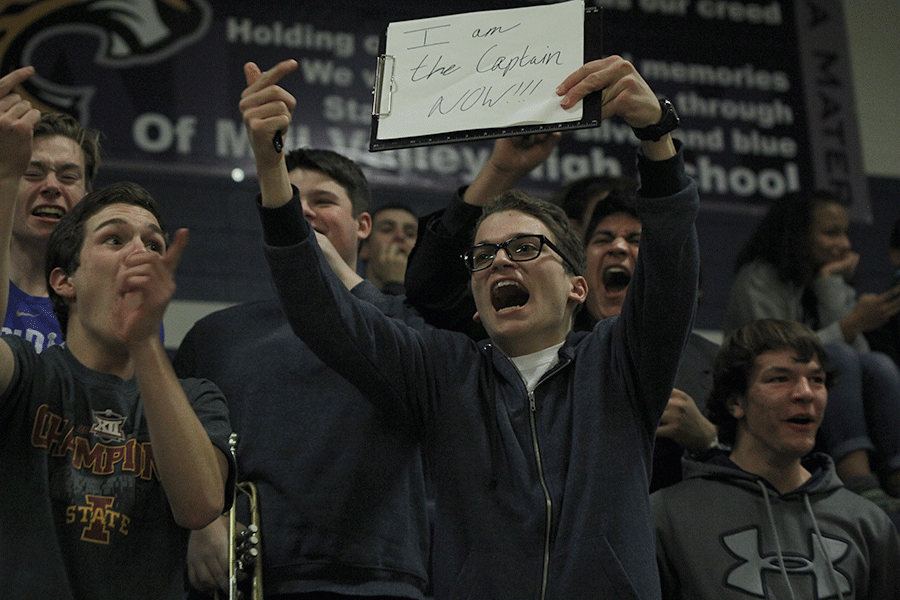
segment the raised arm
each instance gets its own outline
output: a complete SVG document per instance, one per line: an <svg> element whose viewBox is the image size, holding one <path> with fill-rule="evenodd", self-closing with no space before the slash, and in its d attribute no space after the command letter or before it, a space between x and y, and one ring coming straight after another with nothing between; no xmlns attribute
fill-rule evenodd
<svg viewBox="0 0 900 600"><path fill-rule="evenodd" d="M669 132L654 140L642 140L638 164L641 180L637 209L643 227L637 264L620 317L613 325L624 332L622 340L631 359L622 363L630 365L636 384L636 397L647 404L648 415L660 416L669 398L683 347L692 326L698 282L698 246L694 222L699 202L697 187L685 174L683 158ZM602 93L602 118L618 116L634 129L639 130L659 124L664 115L660 100L631 63L617 56L611 56L584 65L567 78L558 88L562 106L568 108L590 92Z"/></svg>
<svg viewBox="0 0 900 600"><path fill-rule="evenodd" d="M561 138L561 133L551 133L501 138L495 141L492 153L472 182L465 190L462 197L464 202L476 206L484 206L494 197L517 186L521 179L546 160Z"/></svg>
<svg viewBox="0 0 900 600"><path fill-rule="evenodd" d="M34 74L34 67L22 67L0 78L0 300L0 315L5 315L8 301L9 279L9 251L15 202L20 180L27 168L31 157L32 149L33 129L40 119L40 112L11 90Z"/></svg>
<svg viewBox="0 0 900 600"><path fill-rule="evenodd" d="M0 316L5 315L8 303L9 285L9 254L13 217L17 192L21 177L25 172L31 158L33 130L40 118L40 112L19 96L12 92L13 88L34 74L33 67L22 67L0 78ZM14 369L13 355L9 347L4 343L0 343L0 391L5 390L11 381Z"/></svg>
<svg viewBox="0 0 900 600"><path fill-rule="evenodd" d="M277 133L284 132L290 124L292 113L297 103L293 96L277 84L286 75L296 70L298 63L294 60L287 60L279 63L269 70L263 73L255 63L246 63L244 69L247 86L241 96L239 106L251 144L255 159L261 194L262 205L270 209L285 205L292 198L292 191L284 156L273 144L273 139Z"/></svg>
<svg viewBox="0 0 900 600"><path fill-rule="evenodd" d="M283 153L275 148L272 141L277 132L283 132L289 126L296 101L294 97L278 84L283 77L297 69L297 63L293 60L287 60L277 64L271 69L263 73L255 63L246 63L244 69L247 87L242 94L239 105L254 154L260 187L262 207L271 208L281 207L291 199L293 193ZM347 265L324 235L317 234L320 245L329 264L349 290L362 281L362 277Z"/></svg>
<svg viewBox="0 0 900 600"><path fill-rule="evenodd" d="M225 485L229 468L224 454L214 446L185 394L184 389L176 376L160 339L159 332L164 312L175 292L174 273L187 242L187 229L178 230L173 243L164 255L149 251L135 251L125 259L124 268L117 280L118 300L111 316L117 336L127 348L132 359L158 471L176 522L183 527L196 529L206 526L222 513L225 502Z"/></svg>

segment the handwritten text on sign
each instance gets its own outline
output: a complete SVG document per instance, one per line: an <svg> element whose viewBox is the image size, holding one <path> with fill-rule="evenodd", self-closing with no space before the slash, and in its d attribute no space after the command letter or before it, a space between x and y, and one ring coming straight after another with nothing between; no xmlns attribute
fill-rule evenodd
<svg viewBox="0 0 900 600"><path fill-rule="evenodd" d="M584 3L580 0L557 4L509 10L486 11L443 17L393 23L388 26L385 54L391 58L381 95L389 99L390 113L379 117L378 139L392 139L446 133L465 130L577 121L582 117L581 104L567 111L561 108L555 89L568 75L583 64L583 29Z"/></svg>

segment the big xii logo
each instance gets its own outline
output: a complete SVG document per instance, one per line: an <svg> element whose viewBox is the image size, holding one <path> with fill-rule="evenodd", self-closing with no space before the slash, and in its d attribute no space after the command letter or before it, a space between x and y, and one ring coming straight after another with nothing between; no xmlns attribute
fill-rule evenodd
<svg viewBox="0 0 900 600"><path fill-rule="evenodd" d="M3 2L0 11L0 73L4 74L23 66L36 64L43 47L64 40L84 44L86 36L94 36L97 41L93 62L101 68L122 69L163 61L205 35L211 21L212 10L205 0L65 0L39 0L31 2ZM16 90L40 110L68 113L86 125L90 101L96 88L83 80L60 81L54 81L38 72Z"/></svg>

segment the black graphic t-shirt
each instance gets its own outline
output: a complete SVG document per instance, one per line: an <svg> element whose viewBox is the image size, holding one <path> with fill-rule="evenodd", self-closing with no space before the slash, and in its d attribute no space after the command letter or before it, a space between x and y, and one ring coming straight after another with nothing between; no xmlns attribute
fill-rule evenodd
<svg viewBox="0 0 900 600"><path fill-rule="evenodd" d="M126 380L86 368L63 346L50 347L38 356L32 345L18 337L5 336L16 358L16 371L8 389L0 397L0 421L4 432L0 439L0 497L4 506L0 513L0 587L2 594L17 598L181 598L188 531L176 524L157 473L147 427L135 379ZM214 444L227 454L229 429L225 401L217 387L204 379L181 380L188 399Z"/></svg>

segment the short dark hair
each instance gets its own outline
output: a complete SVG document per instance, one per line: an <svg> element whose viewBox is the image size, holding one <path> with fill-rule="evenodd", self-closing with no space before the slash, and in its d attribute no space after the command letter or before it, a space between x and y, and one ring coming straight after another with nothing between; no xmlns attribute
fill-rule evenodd
<svg viewBox="0 0 900 600"><path fill-rule="evenodd" d="M64 113L44 112L33 130L33 138L59 136L66 137L75 141L82 150L85 164L85 186L87 190L91 189L94 178L100 166L100 152L99 131L85 128L73 117Z"/></svg>
<svg viewBox="0 0 900 600"><path fill-rule="evenodd" d="M380 204L369 212L374 222L375 217L380 213L387 210L399 210L407 212L417 219L420 217L415 212L407 203L396 201L392 201Z"/></svg>
<svg viewBox="0 0 900 600"><path fill-rule="evenodd" d="M633 179L622 176L589 176L574 181L559 189L551 199L552 203L562 207L570 219L580 222L591 200L603 194L612 194L634 192L637 186Z"/></svg>
<svg viewBox="0 0 900 600"><path fill-rule="evenodd" d="M826 350L815 333L804 324L794 321L774 319L761 319L743 326L730 334L720 348L715 360L713 372L713 388L707 401L707 411L710 421L717 426L719 440L726 444L734 444L738 421L729 411L729 405L734 399L745 396L749 389L750 379L757 357L768 351L779 350L793 350L800 361L817 360L826 374L826 387L831 387L835 383L836 372L829 359Z"/></svg>
<svg viewBox="0 0 900 600"><path fill-rule="evenodd" d="M115 204L122 204L138 206L148 210L157 220L161 229L165 232L165 225L156 202L146 190L137 184L129 182L119 182L89 193L61 218L48 239L45 261L45 279L54 311L64 337L68 326L69 307L65 300L56 293L50 284L50 275L57 267L70 275L76 271L80 264L80 255L85 239L85 223L104 207Z"/></svg>
<svg viewBox="0 0 900 600"><path fill-rule="evenodd" d="M288 171L299 169L317 171L326 175L343 187L351 201L353 217L356 217L367 211L371 203L371 190L367 180L359 166L353 161L345 156L333 151L320 149L295 149L286 154L285 159Z"/></svg>
<svg viewBox="0 0 900 600"><path fill-rule="evenodd" d="M548 229L555 239L555 243L564 254L564 259L563 263L566 271L571 271L569 261L576 270L575 275L583 275L586 267L584 250L580 236L572 226L564 210L560 207L549 202L537 199L517 190L511 190L502 193L494 198L484 209L473 231L473 235L487 217L495 213L512 210L531 216L541 221Z"/></svg>
<svg viewBox="0 0 900 600"><path fill-rule="evenodd" d="M587 246L597 227L606 217L615 214L625 214L640 222L642 222L636 210L637 196L635 190L623 189L611 190L607 197L598 201L594 208L585 231L584 245Z"/></svg>

